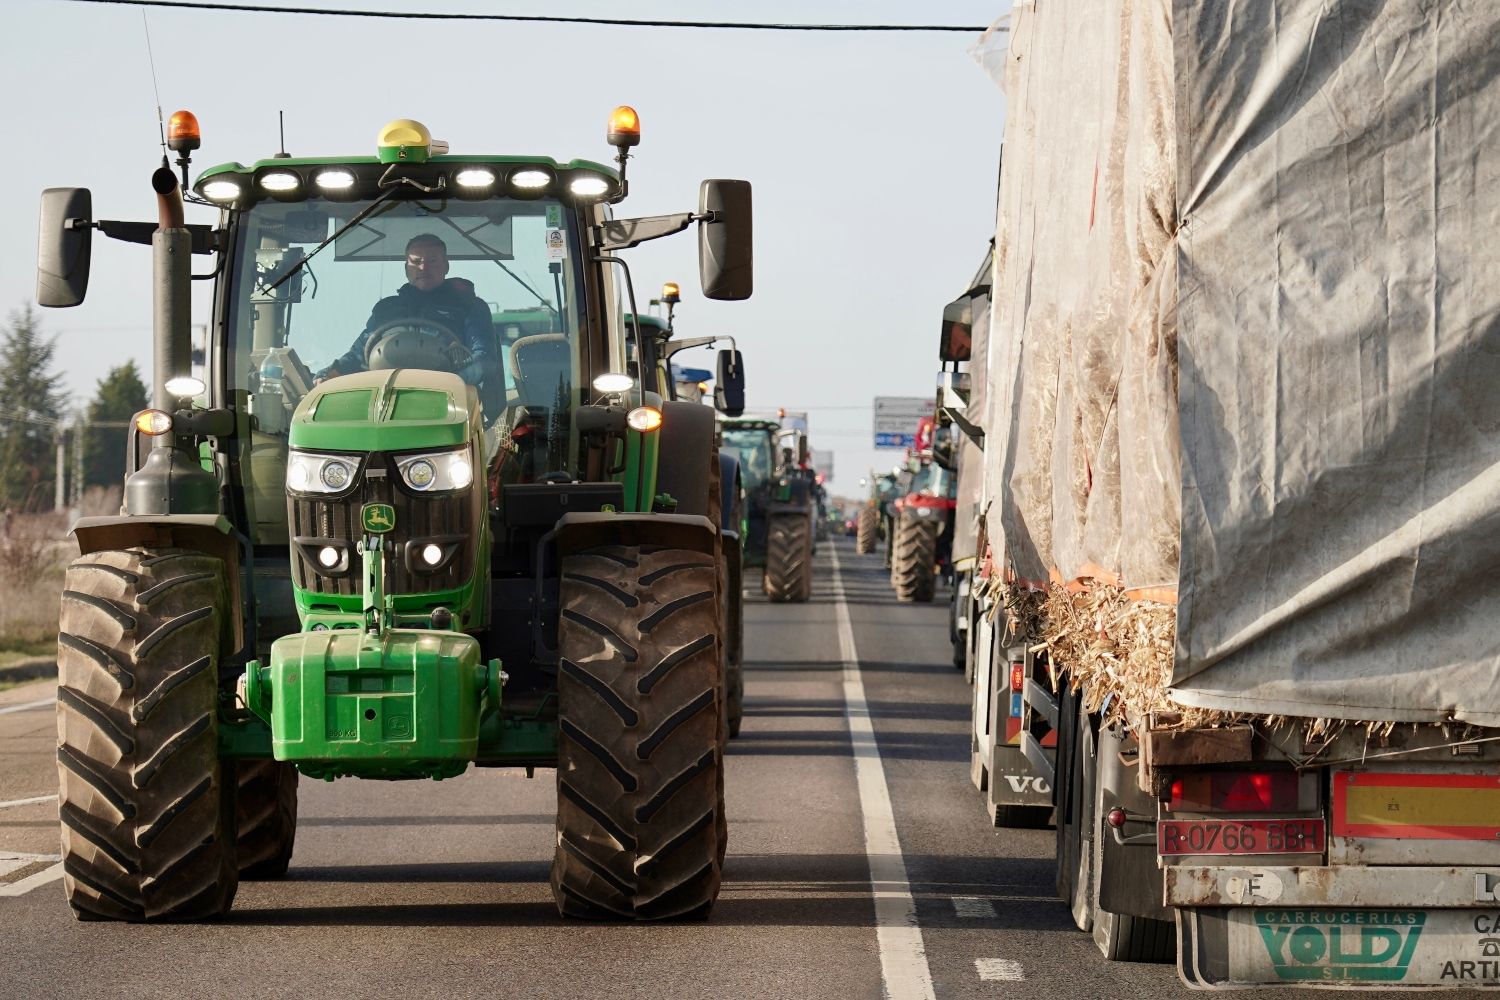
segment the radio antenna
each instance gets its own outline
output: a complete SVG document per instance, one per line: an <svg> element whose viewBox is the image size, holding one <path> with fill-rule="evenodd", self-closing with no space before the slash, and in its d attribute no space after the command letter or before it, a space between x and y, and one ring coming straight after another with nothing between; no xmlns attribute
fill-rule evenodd
<svg viewBox="0 0 1500 1000"><path fill-rule="evenodd" d="M286 150L285 145L284 122L284 110L278 110L279 146L279 151L274 158L289 158L290 154Z"/></svg>
<svg viewBox="0 0 1500 1000"><path fill-rule="evenodd" d="M160 142L163 156L163 164L167 164L168 156L165 135L164 121L151 42L147 14L143 8L142 16L153 87L156 103Z"/></svg>

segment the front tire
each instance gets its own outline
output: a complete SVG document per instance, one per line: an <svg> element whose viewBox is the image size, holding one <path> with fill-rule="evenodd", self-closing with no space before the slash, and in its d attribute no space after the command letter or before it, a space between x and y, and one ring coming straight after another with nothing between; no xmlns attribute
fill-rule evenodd
<svg viewBox="0 0 1500 1000"><path fill-rule="evenodd" d="M557 843L551 879L556 904L563 916L599 919L654 920L705 916L718 896L727 831L722 794L723 751L720 613L715 559L701 552L645 546L607 546L565 557L561 585Z"/></svg>
<svg viewBox="0 0 1500 1000"><path fill-rule="evenodd" d="M59 792L65 896L79 920L188 921L209 919L228 912L237 889L233 769L218 758L218 667L227 597L223 562L188 550L137 548L80 555L66 571L60 618L57 697Z"/></svg>
<svg viewBox="0 0 1500 1000"><path fill-rule="evenodd" d="M811 597L811 521L804 513L776 514L770 520L767 560L765 572L765 592L772 602L805 602Z"/></svg>
<svg viewBox="0 0 1500 1000"><path fill-rule="evenodd" d="M267 759L239 760L235 766L237 778L236 810L237 818L237 859L241 880L267 880L280 878L286 874L294 849L297 815L298 772L293 764Z"/></svg>
<svg viewBox="0 0 1500 1000"><path fill-rule="evenodd" d="M872 507L861 507L856 517L856 552L860 554L868 554L874 552L878 543L879 525L879 512Z"/></svg>
<svg viewBox="0 0 1500 1000"><path fill-rule="evenodd" d="M897 519L895 543L896 553L892 571L892 578L897 600L904 602L931 603L935 593L936 548L939 524L935 519L904 515Z"/></svg>

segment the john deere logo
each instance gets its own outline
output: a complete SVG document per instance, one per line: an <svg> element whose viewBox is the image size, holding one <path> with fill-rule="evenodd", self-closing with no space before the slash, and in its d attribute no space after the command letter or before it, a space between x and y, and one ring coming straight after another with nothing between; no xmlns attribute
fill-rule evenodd
<svg viewBox="0 0 1500 1000"><path fill-rule="evenodd" d="M362 509L362 522L364 530L369 533L378 534L387 533L395 528L395 513L392 505L381 503L365 504Z"/></svg>
<svg viewBox="0 0 1500 1000"><path fill-rule="evenodd" d="M1405 979L1418 944L1427 914L1416 911L1303 910L1271 909L1258 910L1253 918L1277 974L1282 980L1397 982Z"/></svg>

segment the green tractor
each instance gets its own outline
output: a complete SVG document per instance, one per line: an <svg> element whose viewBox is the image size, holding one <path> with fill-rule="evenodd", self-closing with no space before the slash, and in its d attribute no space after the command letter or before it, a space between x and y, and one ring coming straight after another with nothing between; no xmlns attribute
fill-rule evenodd
<svg viewBox="0 0 1500 1000"><path fill-rule="evenodd" d="M745 565L763 567L762 590L774 602L806 602L811 597L814 512L813 478L796 456L806 457L806 436L792 427L784 427L779 419L748 416L721 421L721 435L726 449L738 454L746 491Z"/></svg>
<svg viewBox="0 0 1500 1000"><path fill-rule="evenodd" d="M417 122L399 119L381 131L375 155L269 159L205 170L188 197L220 208L217 226L186 225L182 205L198 122L180 111L167 131L183 181L166 163L153 175L158 223L95 221L87 189L48 189L42 199L38 300L45 306L77 305L86 293L91 231L153 246L156 317L153 407L135 418L122 516L80 519L75 530L81 553L66 572L59 636L59 771L65 895L80 920L174 921L210 919L229 910L240 879L284 874L294 845L297 778L447 779L475 766L556 767L558 803L552 891L563 916L639 921L705 915L717 899L727 834L724 806L725 662L731 605L721 571L720 464L702 407L670 401L653 366L625 363L647 340L619 304L635 302L629 271L615 252L697 225L704 294L738 300L751 294L750 190L747 181L704 181L697 212L614 220L608 207L625 197L627 152L641 136L635 111L620 107L609 120L616 166L524 156L452 154ZM215 291L204 381L190 377L188 289L193 255L210 256Z"/></svg>

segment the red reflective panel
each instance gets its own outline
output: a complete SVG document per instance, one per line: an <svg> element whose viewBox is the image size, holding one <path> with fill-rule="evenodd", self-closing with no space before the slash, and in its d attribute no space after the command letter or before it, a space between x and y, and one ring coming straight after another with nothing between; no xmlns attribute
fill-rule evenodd
<svg viewBox="0 0 1500 1000"><path fill-rule="evenodd" d="M1014 692L1019 692L1023 690L1024 684L1024 665L1020 662L1012 662L1010 671L1011 689Z"/></svg>

